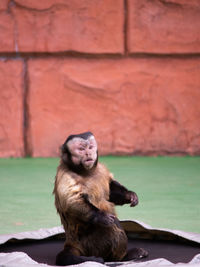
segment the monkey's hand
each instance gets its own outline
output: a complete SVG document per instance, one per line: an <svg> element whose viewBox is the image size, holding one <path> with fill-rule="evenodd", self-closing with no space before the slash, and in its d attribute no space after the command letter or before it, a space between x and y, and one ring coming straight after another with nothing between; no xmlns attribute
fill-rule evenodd
<svg viewBox="0 0 200 267"><path fill-rule="evenodd" d="M100 212L96 213L92 220L92 223L95 224L105 227L109 227L111 225L115 223L115 216L111 214L106 214L105 212L99 211Z"/></svg>
<svg viewBox="0 0 200 267"><path fill-rule="evenodd" d="M88 194L83 193L82 195L81 195L85 202L90 208L92 213L92 215L90 219L90 221L92 224L96 224L101 226L108 227L114 223L115 223L115 216L111 214L108 214L102 211L101 211L95 206L90 202Z"/></svg>
<svg viewBox="0 0 200 267"><path fill-rule="evenodd" d="M138 202L138 197L136 193L131 191L129 191L126 193L126 197L127 203L130 203L130 206L133 207L137 205L139 201Z"/></svg>

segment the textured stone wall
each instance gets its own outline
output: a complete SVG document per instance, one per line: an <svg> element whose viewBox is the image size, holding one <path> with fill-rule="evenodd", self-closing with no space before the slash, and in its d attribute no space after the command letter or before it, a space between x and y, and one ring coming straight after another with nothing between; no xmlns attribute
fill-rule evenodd
<svg viewBox="0 0 200 267"><path fill-rule="evenodd" d="M28 155L36 157L57 156L61 145L69 134L90 130L97 136L100 154L179 155L200 155L200 0L72 0L0 0L0 157L19 157Z"/></svg>

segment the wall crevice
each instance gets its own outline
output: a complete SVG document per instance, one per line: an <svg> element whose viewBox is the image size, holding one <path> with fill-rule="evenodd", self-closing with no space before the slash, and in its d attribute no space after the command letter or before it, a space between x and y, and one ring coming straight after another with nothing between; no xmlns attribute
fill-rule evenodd
<svg viewBox="0 0 200 267"><path fill-rule="evenodd" d="M128 53L128 39L127 41L128 35L128 1L126 0L124 0L124 52L127 57Z"/></svg>
<svg viewBox="0 0 200 267"><path fill-rule="evenodd" d="M23 95L23 130L24 148L24 154L26 157L31 156L32 156L32 151L30 141L31 139L29 135L30 134L29 127L29 110L28 103L29 85L28 68L27 63L27 59L24 59L23 72L23 90L24 88Z"/></svg>
<svg viewBox="0 0 200 267"><path fill-rule="evenodd" d="M10 59L23 59L25 60L30 59L61 58L68 58L89 59L93 60L98 59L123 59L128 57L131 58L152 58L156 59L159 58L164 59L162 58L177 59L187 59L200 58L200 53L171 53L167 54L157 53L149 53L137 52L124 55L120 54L91 54L75 52L59 52L45 53L41 52L31 53L24 52L12 53L5 53L7 52L1 53L0 51L0 60L3 59L3 60Z"/></svg>

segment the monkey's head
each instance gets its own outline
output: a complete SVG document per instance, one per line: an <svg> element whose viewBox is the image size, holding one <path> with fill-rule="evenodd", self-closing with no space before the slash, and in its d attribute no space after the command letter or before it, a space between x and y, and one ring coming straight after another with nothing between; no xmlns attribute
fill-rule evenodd
<svg viewBox="0 0 200 267"><path fill-rule="evenodd" d="M84 174L84 172L86 172L90 171L96 167L98 160L98 155L97 144L94 135L90 132L86 132L80 134L74 135L70 135L66 140L62 147L62 161L66 164L68 168L77 173Z"/></svg>

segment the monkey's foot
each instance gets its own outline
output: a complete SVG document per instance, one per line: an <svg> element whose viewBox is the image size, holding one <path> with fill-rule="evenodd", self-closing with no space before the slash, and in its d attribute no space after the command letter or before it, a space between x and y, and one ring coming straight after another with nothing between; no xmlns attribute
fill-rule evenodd
<svg viewBox="0 0 200 267"><path fill-rule="evenodd" d="M141 248L132 248L134 249L130 249L127 253L124 259L125 260L138 260L140 259L148 256L148 252L145 249Z"/></svg>
<svg viewBox="0 0 200 267"><path fill-rule="evenodd" d="M98 262L104 264L104 262L103 258L99 257L91 256L89 257L84 257L85 261L93 261Z"/></svg>
<svg viewBox="0 0 200 267"><path fill-rule="evenodd" d="M91 256L90 257L84 256L78 256L74 255L65 249L59 253L56 258L56 265L63 266L77 264L82 263L87 261L91 261L98 262L103 264L104 262L103 258L99 257Z"/></svg>

